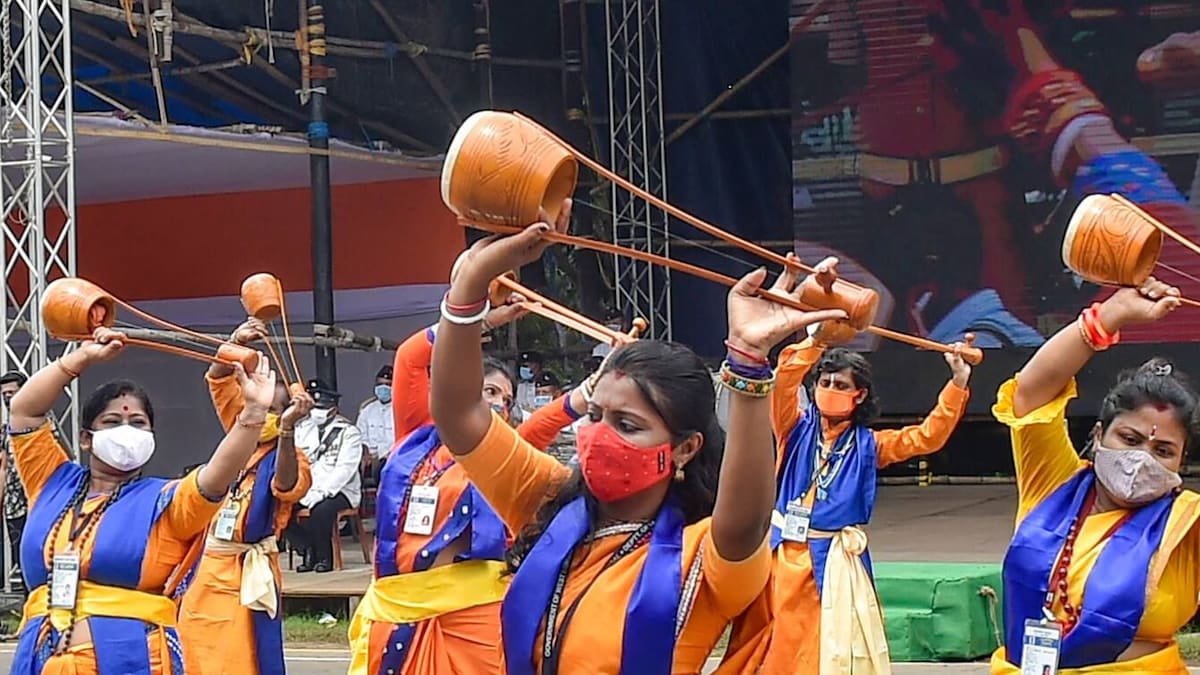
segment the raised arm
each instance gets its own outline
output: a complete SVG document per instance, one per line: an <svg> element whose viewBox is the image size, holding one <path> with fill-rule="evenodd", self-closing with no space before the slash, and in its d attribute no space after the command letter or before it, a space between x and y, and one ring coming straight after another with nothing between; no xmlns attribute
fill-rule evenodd
<svg viewBox="0 0 1200 675"><path fill-rule="evenodd" d="M561 396L550 403L536 410L518 426L517 433L531 445L539 450L544 451L552 444L561 431L580 418L582 414L576 411L586 410L586 401L580 391L582 385L568 394Z"/></svg>
<svg viewBox="0 0 1200 675"><path fill-rule="evenodd" d="M1040 348L1017 376L1019 385L1014 393L1013 414L1019 419L1058 397L1097 350L1085 335L1088 331L1080 319L1064 327ZM1179 306L1179 290L1151 277L1137 289L1128 288L1119 290L1098 306L1095 319L1099 324L1098 328L1110 334L1116 334L1125 326L1152 322L1162 318Z"/></svg>
<svg viewBox="0 0 1200 675"><path fill-rule="evenodd" d="M433 354L430 408L441 438L452 454L463 455L470 453L485 436L492 421L491 409L482 396L483 362L480 342L481 326L486 316L491 324L488 297L491 281L508 271L538 259L549 244L542 236L555 229L565 233L570 217L570 200L566 200L554 227L543 221L532 225L519 234L502 238L492 237L478 241L458 259L452 272L450 289L445 299ZM549 219L543 211L543 220Z"/></svg>
<svg viewBox="0 0 1200 675"><path fill-rule="evenodd" d="M712 522L711 536L715 549L724 560L736 562L748 558L761 547L768 530L775 499L775 456L771 422L771 402L765 394L754 395L734 386L730 404L725 446ZM730 291L727 303L729 339L729 353L722 374L754 379L773 378L766 355L776 344L813 323L846 318L846 314L840 310L801 312L756 296L766 279L766 270L761 268L740 280ZM795 268L788 268L777 280L771 290L799 299Z"/></svg>
<svg viewBox="0 0 1200 675"><path fill-rule="evenodd" d="M198 483L202 493L210 497L224 495L257 447L261 431L266 419L267 412L275 392L275 374L269 367L267 359L259 360L259 367L254 373L248 374L238 364L234 367L244 404L234 423L216 449L207 464L199 470Z"/></svg>
<svg viewBox="0 0 1200 675"><path fill-rule="evenodd" d="M397 348L393 364L393 395L392 412L394 420L394 442L398 442L406 437L416 429L431 422L429 410L430 372L437 325L415 332Z"/></svg>
<svg viewBox="0 0 1200 675"><path fill-rule="evenodd" d="M233 375L234 371L231 366L221 363L212 363L206 372L205 378L214 407L223 429L227 431L233 427L244 406L244 402L241 389ZM250 317L231 333L230 343L246 346L265 337L267 331L265 326L260 320Z"/></svg>
<svg viewBox="0 0 1200 675"><path fill-rule="evenodd" d="M952 376L940 393L936 405L920 424L874 432L878 449L877 463L880 468L938 451L944 446L965 412L969 397L968 384L972 369L958 354L946 353L945 357Z"/></svg>
<svg viewBox="0 0 1200 675"><path fill-rule="evenodd" d="M311 487L311 473L307 466L302 477L294 443L294 425L308 414L315 402L306 392L293 396L288 406L279 417L279 434L276 453L276 471L272 487L279 493L289 493L298 492L301 496Z"/></svg>

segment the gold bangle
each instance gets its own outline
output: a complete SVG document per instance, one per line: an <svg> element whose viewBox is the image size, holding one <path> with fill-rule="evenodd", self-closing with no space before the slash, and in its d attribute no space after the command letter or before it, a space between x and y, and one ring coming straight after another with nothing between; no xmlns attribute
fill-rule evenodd
<svg viewBox="0 0 1200 675"><path fill-rule="evenodd" d="M290 438L294 437L294 430L286 430L280 429L278 435L279 437L284 438Z"/></svg>
<svg viewBox="0 0 1200 675"><path fill-rule="evenodd" d="M266 422L265 417L258 421L253 421L249 422L243 419L242 415L239 415L236 421L239 426L250 428L260 428L264 426Z"/></svg>
<svg viewBox="0 0 1200 675"><path fill-rule="evenodd" d="M54 361L54 362L59 369L65 374L72 379L77 379L80 377L80 373L72 370L64 364L62 362L61 358Z"/></svg>

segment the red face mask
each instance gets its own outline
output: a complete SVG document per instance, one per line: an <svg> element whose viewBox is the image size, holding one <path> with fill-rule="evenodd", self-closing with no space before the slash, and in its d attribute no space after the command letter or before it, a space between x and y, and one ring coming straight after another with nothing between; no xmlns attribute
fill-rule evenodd
<svg viewBox="0 0 1200 675"><path fill-rule="evenodd" d="M816 387L814 401L822 416L827 419L840 420L851 416L858 404L856 398L861 390L844 391L823 387Z"/></svg>
<svg viewBox="0 0 1200 675"><path fill-rule="evenodd" d="M585 483L596 498L603 502L615 502L638 493L667 479L672 473L671 443L666 443L652 447L641 447L629 442L608 424L597 422L582 427L577 434L577 440L579 459Z"/></svg>

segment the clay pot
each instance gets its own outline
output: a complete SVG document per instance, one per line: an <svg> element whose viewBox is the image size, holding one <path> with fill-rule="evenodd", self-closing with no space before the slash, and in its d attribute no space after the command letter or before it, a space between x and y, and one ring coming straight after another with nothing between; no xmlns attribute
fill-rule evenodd
<svg viewBox="0 0 1200 675"><path fill-rule="evenodd" d="M860 333L851 324L845 321L837 320L833 321L824 321L810 326L809 334L817 342L823 345L830 346L844 345L852 341Z"/></svg>
<svg viewBox="0 0 1200 675"><path fill-rule="evenodd" d="M538 221L539 209L545 209L552 221L557 217L563 201L574 193L578 172L577 162L565 148L538 128L510 113L494 111L480 111L471 116L461 125L447 152L441 175L441 193L445 205L461 219L473 223L525 227Z"/></svg>
<svg viewBox="0 0 1200 675"><path fill-rule="evenodd" d="M51 282L45 289L41 309L42 317L46 330L54 337L75 339L91 335L99 326L111 327L116 319L116 303L112 296L91 282L75 277L64 277Z"/></svg>
<svg viewBox="0 0 1200 675"><path fill-rule="evenodd" d="M1108 195L1090 195L1083 200L1072 215L1065 234L1062 249L1062 258L1065 265L1085 280L1099 285L1138 286L1150 276L1157 262L1163 243L1163 235L1149 215L1126 202Z"/></svg>
<svg viewBox="0 0 1200 675"><path fill-rule="evenodd" d="M834 281L832 292L828 292L810 275L800 284L800 302L816 309L841 309L849 315L848 323L854 329L860 331L865 329L873 323L877 312L880 298L877 292L869 288L854 286L840 279Z"/></svg>
<svg viewBox="0 0 1200 675"><path fill-rule="evenodd" d="M217 350L216 357L220 360L226 363L241 363L244 370L248 373L254 372L258 367L261 356L261 352L245 346L232 343L224 343Z"/></svg>
<svg viewBox="0 0 1200 675"><path fill-rule="evenodd" d="M274 275L267 273L259 273L246 278L241 287L241 301L248 314L264 322L270 322L280 317L282 313L283 297L282 288L279 281Z"/></svg>

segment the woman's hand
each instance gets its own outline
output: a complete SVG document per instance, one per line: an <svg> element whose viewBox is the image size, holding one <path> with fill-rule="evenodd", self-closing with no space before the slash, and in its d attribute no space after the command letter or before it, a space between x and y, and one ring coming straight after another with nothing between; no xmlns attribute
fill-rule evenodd
<svg viewBox="0 0 1200 675"><path fill-rule="evenodd" d="M569 227L571 211L571 199L565 199L557 219L551 225L548 214L542 209L539 213L539 222L532 224L518 234L487 237L476 242L455 262L451 281L452 287L464 283L473 286L481 285L485 287L496 277L540 259L542 254L551 243L543 237L550 232L565 233Z"/></svg>
<svg viewBox="0 0 1200 675"><path fill-rule="evenodd" d="M314 400L306 393L301 393L294 396L291 400L289 405L280 416L280 428L283 430L292 430L297 422L307 416L314 405Z"/></svg>
<svg viewBox="0 0 1200 675"><path fill-rule="evenodd" d="M1121 288L1101 304L1099 312L1100 324L1109 332L1119 331L1125 326L1151 323L1164 317L1180 305L1180 293L1179 289L1149 277L1139 288Z"/></svg>
<svg viewBox="0 0 1200 675"><path fill-rule="evenodd" d="M953 343L954 352L943 354L952 374L952 380L955 385L961 389L966 389L972 372L972 367L965 361L961 355L961 350L972 347L975 336L971 333L967 333L964 337L963 341Z"/></svg>
<svg viewBox="0 0 1200 675"><path fill-rule="evenodd" d="M91 340L84 341L76 351L80 356L85 365L109 361L116 357L122 351L126 338L125 334L106 327L97 327L93 333Z"/></svg>
<svg viewBox="0 0 1200 675"><path fill-rule="evenodd" d="M248 317L247 320L237 327L231 335L230 341L238 345L247 346L253 343L264 339L268 333L266 325L259 319L252 317Z"/></svg>
<svg viewBox="0 0 1200 675"><path fill-rule="evenodd" d="M519 293L513 293L506 299L505 304L492 308L484 320L486 330L493 330L523 317L529 314L529 310L521 304L527 300Z"/></svg>
<svg viewBox="0 0 1200 675"><path fill-rule="evenodd" d="M730 343L741 350L765 356L775 345L811 324L828 320L848 319L848 315L842 310L801 311L756 295L766 281L766 270L761 268L741 278L728 294L727 305ZM798 301L797 280L798 276L795 268L789 266L779 277L771 288L772 292Z"/></svg>
<svg viewBox="0 0 1200 675"><path fill-rule="evenodd" d="M275 373L270 369L267 358L260 358L258 366L253 373L247 374L240 363L232 364L245 401L245 411L252 414L264 416L273 399L275 391Z"/></svg>

